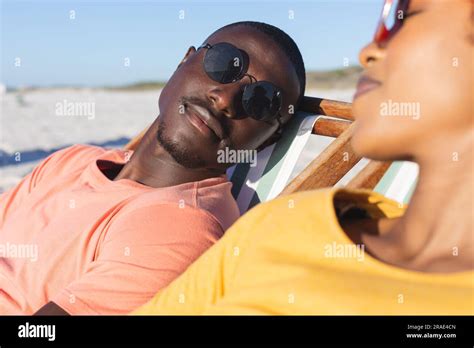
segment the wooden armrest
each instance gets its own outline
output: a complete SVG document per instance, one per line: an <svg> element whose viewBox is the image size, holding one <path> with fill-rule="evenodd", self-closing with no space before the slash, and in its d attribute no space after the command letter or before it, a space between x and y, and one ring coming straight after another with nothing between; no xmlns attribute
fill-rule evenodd
<svg viewBox="0 0 474 348"><path fill-rule="evenodd" d="M390 166L392 162L387 162L371 161L347 184L346 188L357 189L373 189L377 184L383 176Z"/></svg>
<svg viewBox="0 0 474 348"><path fill-rule="evenodd" d="M333 186L362 158L354 153L350 145L350 141L354 127L353 123L337 138L315 159L295 178L290 182L280 195L301 191L309 190Z"/></svg>
<svg viewBox="0 0 474 348"><path fill-rule="evenodd" d="M302 111L328 116L349 120L354 120L352 113L352 104L350 103L332 100L320 98L313 97L309 97L305 96L302 101L299 110Z"/></svg>
<svg viewBox="0 0 474 348"><path fill-rule="evenodd" d="M333 137L337 137L341 135L344 131L348 129L351 123L350 121L347 121L327 118L323 117L319 117L316 121L313 127L312 133L318 135Z"/></svg>

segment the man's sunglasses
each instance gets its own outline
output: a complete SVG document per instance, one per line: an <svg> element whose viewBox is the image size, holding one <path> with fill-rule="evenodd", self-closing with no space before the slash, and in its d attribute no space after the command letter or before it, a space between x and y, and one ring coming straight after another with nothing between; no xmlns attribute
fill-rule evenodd
<svg viewBox="0 0 474 348"><path fill-rule="evenodd" d="M256 78L246 73L249 63L249 58L246 52L229 43L222 42L212 45L205 43L197 49L203 48L207 49L203 62L203 66L206 73L211 79L222 84L228 84L238 81L246 76L250 78L251 83L245 86L242 97L242 106L247 115L259 121L271 121L276 119L281 127L280 112L282 102L281 89L270 82L266 81L257 81Z"/></svg>
<svg viewBox="0 0 474 348"><path fill-rule="evenodd" d="M380 45L385 43L393 37L396 33L402 26L409 6L409 0L385 0L381 15L374 38L374 42Z"/></svg>

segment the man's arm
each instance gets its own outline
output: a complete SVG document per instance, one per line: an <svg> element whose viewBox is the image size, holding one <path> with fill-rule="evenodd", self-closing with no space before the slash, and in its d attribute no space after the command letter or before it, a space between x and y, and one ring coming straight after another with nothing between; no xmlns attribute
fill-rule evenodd
<svg viewBox="0 0 474 348"><path fill-rule="evenodd" d="M188 269L168 286L159 292L147 303L130 314L135 315L198 315L203 314L205 310L222 298L232 285L232 280L235 276L235 272L250 246L256 240L252 238L258 230L253 225L253 221L259 221L258 215L262 212L258 209L253 209L235 223L218 242L197 259Z"/></svg>
<svg viewBox="0 0 474 348"><path fill-rule="evenodd" d="M70 315L83 314L127 314L145 303L180 274L215 241L222 231L217 221L205 211L189 207L180 208L177 204L158 204L133 209L116 218L107 228L94 260L88 263L83 274L48 299L50 302L37 313L41 315L70 313Z"/></svg>
<svg viewBox="0 0 474 348"><path fill-rule="evenodd" d="M206 252L197 260L180 276L164 289L160 291L147 303L130 314L135 315L201 315L208 306L214 303L223 296L227 285L227 280L225 274L225 265L229 256L232 257L232 249L226 234L225 236Z"/></svg>
<svg viewBox="0 0 474 348"><path fill-rule="evenodd" d="M68 313L56 304L53 302L49 302L37 311L34 315L39 316L69 316L69 313Z"/></svg>

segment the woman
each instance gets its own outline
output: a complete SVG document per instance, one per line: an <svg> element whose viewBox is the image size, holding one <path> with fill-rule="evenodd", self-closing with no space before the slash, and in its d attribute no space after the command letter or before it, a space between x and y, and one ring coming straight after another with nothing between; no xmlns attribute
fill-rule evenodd
<svg viewBox="0 0 474 348"><path fill-rule="evenodd" d="M396 203L370 191L334 190L321 190L290 195L259 206L240 219L213 248L207 252L180 277L135 313L142 314L246 314L474 314L473 229L473 140L471 51L473 47L473 15L470 0L436 1L417 0L393 2L387 0L374 41L361 51L360 60L365 69L354 98L354 111L357 126L352 141L354 149L361 155L378 160L413 160L420 165L419 182L406 212ZM392 27L385 27L388 22L394 22Z"/></svg>

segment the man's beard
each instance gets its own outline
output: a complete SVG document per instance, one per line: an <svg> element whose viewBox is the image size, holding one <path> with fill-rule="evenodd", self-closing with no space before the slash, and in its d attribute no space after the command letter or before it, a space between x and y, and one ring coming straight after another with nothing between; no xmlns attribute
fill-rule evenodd
<svg viewBox="0 0 474 348"><path fill-rule="evenodd" d="M187 150L185 146L176 141L169 139L166 135L166 129L164 122L160 122L156 135L157 140L161 145L171 156L176 162L186 168L192 169L201 168L205 167L205 161L197 155L192 153L192 151Z"/></svg>

